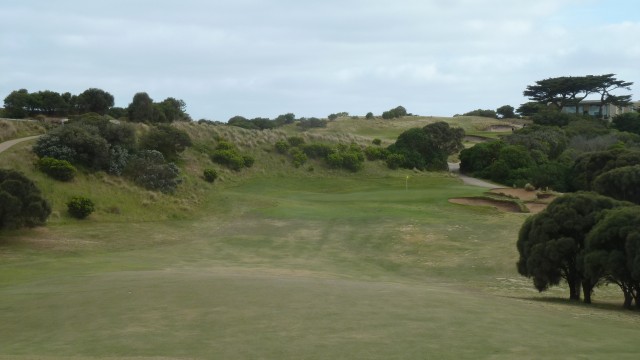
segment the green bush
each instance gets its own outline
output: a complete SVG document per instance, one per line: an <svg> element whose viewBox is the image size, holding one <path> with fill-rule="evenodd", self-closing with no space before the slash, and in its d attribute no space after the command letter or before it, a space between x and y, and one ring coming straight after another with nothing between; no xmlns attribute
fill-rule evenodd
<svg viewBox="0 0 640 360"><path fill-rule="evenodd" d="M375 146L376 145L380 146L382 144L382 140L378 138L376 138L372 140L372 142Z"/></svg>
<svg viewBox="0 0 640 360"><path fill-rule="evenodd" d="M283 140L280 140L275 143L275 147L276 151L282 154L286 154L290 147L290 145L287 141Z"/></svg>
<svg viewBox="0 0 640 360"><path fill-rule="evenodd" d="M387 149L375 146L369 146L365 148L364 152L367 159L367 160L371 161L380 160L385 160L390 152Z"/></svg>
<svg viewBox="0 0 640 360"><path fill-rule="evenodd" d="M43 225L51 212L51 208L49 204L42 196L40 191L32 181L24 176L23 174L13 170L0 169L0 229L16 229L24 226L31 227Z"/></svg>
<svg viewBox="0 0 640 360"><path fill-rule="evenodd" d="M38 160L36 164L37 169L43 172L53 178L57 180L64 181L69 181L73 179L77 171L75 167L68 161L64 160L60 160L49 157L45 157Z"/></svg>
<svg viewBox="0 0 640 360"><path fill-rule="evenodd" d="M220 164L229 168L237 171L241 170L245 165L244 158L234 150L215 150L211 156L211 160L216 163Z"/></svg>
<svg viewBox="0 0 640 360"><path fill-rule="evenodd" d="M167 163L162 153L154 150L145 150L140 152L129 161L125 170L125 174L133 180L138 185L150 190L157 190L166 193L173 193L182 180L179 177L179 168L173 163Z"/></svg>
<svg viewBox="0 0 640 360"><path fill-rule="evenodd" d="M294 148L290 150L290 154L292 158L293 164L296 168L300 167L301 166L307 162L308 158L306 154L301 150L297 148Z"/></svg>
<svg viewBox="0 0 640 360"><path fill-rule="evenodd" d="M404 155L397 153L390 153L387 157L386 159L386 163L389 168L394 170L399 168L405 161Z"/></svg>
<svg viewBox="0 0 640 360"><path fill-rule="evenodd" d="M205 169L203 172L203 176L206 181L212 183L218 178L218 174L216 170L214 169Z"/></svg>
<svg viewBox="0 0 640 360"><path fill-rule="evenodd" d="M184 131L169 125L163 124L153 128L146 134L140 138L140 148L147 150L156 150L162 153L166 160L176 160L181 152L193 144L188 134Z"/></svg>
<svg viewBox="0 0 640 360"><path fill-rule="evenodd" d="M305 143L304 138L296 136L292 137L288 137L287 139L287 142L293 147L298 147L304 144Z"/></svg>
<svg viewBox="0 0 640 360"><path fill-rule="evenodd" d="M244 167L249 168L253 166L255 162L255 158L249 155L242 155L243 163Z"/></svg>
<svg viewBox="0 0 640 360"><path fill-rule="evenodd" d="M90 215L95 210L95 206L92 200L88 198L80 196L76 196L70 199L67 203L67 208L70 215L78 219L83 219Z"/></svg>
<svg viewBox="0 0 640 360"><path fill-rule="evenodd" d="M309 158L318 159L327 159L328 155L332 153L333 149L330 145L317 143L303 145L302 150Z"/></svg>
<svg viewBox="0 0 640 360"><path fill-rule="evenodd" d="M367 119L372 119L374 118L374 114L372 112L368 112L365 117Z"/></svg>

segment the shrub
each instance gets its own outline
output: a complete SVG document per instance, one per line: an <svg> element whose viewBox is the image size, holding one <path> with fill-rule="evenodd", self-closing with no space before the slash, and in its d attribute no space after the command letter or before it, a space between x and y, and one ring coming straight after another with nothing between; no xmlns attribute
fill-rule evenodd
<svg viewBox="0 0 640 360"><path fill-rule="evenodd" d="M70 199L67 203L67 208L70 215L78 219L83 219L90 215L95 210L95 206L92 200L88 198L80 196L76 196Z"/></svg>
<svg viewBox="0 0 640 360"><path fill-rule="evenodd" d="M62 160L66 160L75 165L79 164L95 170L107 170L109 161L109 143L100 135L97 127L79 124L76 123L58 127L52 130L47 134L39 138L32 150L40 157L50 157Z"/></svg>
<svg viewBox="0 0 640 360"><path fill-rule="evenodd" d="M43 225L51 212L51 208L49 204L42 196L40 191L32 181L17 171L0 169L0 229L12 229L19 228L24 226L31 227Z"/></svg>
<svg viewBox="0 0 640 360"><path fill-rule="evenodd" d="M368 112L365 117L367 119L372 119L374 118L374 114L372 112Z"/></svg>
<svg viewBox="0 0 640 360"><path fill-rule="evenodd" d="M287 142L293 147L298 147L304 144L305 142L304 138L296 136L292 137L288 137L287 139Z"/></svg>
<svg viewBox="0 0 640 360"><path fill-rule="evenodd" d="M227 141L221 140L216 147L216 150L235 150L235 146L234 144Z"/></svg>
<svg viewBox="0 0 640 360"><path fill-rule="evenodd" d="M332 146L325 144L316 143L312 144L303 145L302 150L309 158L318 159L326 159L333 150Z"/></svg>
<svg viewBox="0 0 640 360"><path fill-rule="evenodd" d="M215 150L211 156L211 160L216 163L220 164L234 170L238 171L242 169L245 165L245 161L243 157L234 150Z"/></svg>
<svg viewBox="0 0 640 360"><path fill-rule="evenodd" d="M249 155L242 155L243 162L243 166L247 168L249 168L253 166L255 162L255 158Z"/></svg>
<svg viewBox="0 0 640 360"><path fill-rule="evenodd" d="M372 142L373 144L378 146L382 144L382 143L381 139L377 138L373 139Z"/></svg>
<svg viewBox="0 0 640 360"><path fill-rule="evenodd" d="M212 183L218 178L218 174L216 170L214 169L212 169L208 168L210 169L205 169L203 172L203 176L206 181Z"/></svg>
<svg viewBox="0 0 640 360"><path fill-rule="evenodd" d="M287 141L283 140L280 140L275 143L275 148L279 153L284 154L289 150L290 146L290 145Z"/></svg>
<svg viewBox="0 0 640 360"><path fill-rule="evenodd" d="M399 168L405 161L405 159L403 155L398 153L391 153L387 156L386 161L386 163L389 168L394 170Z"/></svg>
<svg viewBox="0 0 640 360"><path fill-rule="evenodd" d="M179 177L179 168L173 163L167 163L160 152L153 150L145 150L140 152L129 161L125 170L125 174L131 178L138 185L150 190L156 190L167 193L173 193L182 180Z"/></svg>
<svg viewBox="0 0 640 360"><path fill-rule="evenodd" d="M186 148L192 145L192 142L188 134L184 131L168 125L159 125L151 129L148 133L141 137L140 142L140 148L147 150L156 150L162 153L166 160L177 160L179 153L183 152Z"/></svg>
<svg viewBox="0 0 640 360"><path fill-rule="evenodd" d="M77 171L75 167L69 162L65 160L60 160L53 158L49 157L45 157L39 159L36 163L36 167L41 171L53 178L57 180L64 181L69 181L73 179Z"/></svg>
<svg viewBox="0 0 640 360"><path fill-rule="evenodd" d="M108 173L115 175L121 176L131 156L126 148L117 145L111 147L109 151L109 164Z"/></svg>
<svg viewBox="0 0 640 360"><path fill-rule="evenodd" d="M367 146L364 151L366 157L368 161L382 160L386 159L389 153L387 149L379 147Z"/></svg>
<svg viewBox="0 0 640 360"><path fill-rule="evenodd" d="M307 162L308 158L306 154L301 150L297 148L294 148L290 150L290 154L292 158L293 164L296 168L300 167L301 166Z"/></svg>

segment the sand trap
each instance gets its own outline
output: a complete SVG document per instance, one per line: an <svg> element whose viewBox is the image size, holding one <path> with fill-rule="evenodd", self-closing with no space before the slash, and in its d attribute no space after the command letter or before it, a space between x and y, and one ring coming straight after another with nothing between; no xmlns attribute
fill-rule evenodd
<svg viewBox="0 0 640 360"><path fill-rule="evenodd" d="M502 201L489 199L485 198L453 198L448 201L455 204L477 206L489 206L505 212L521 213L522 211L519 206L515 203L506 202Z"/></svg>
<svg viewBox="0 0 640 360"><path fill-rule="evenodd" d="M537 191L527 191L523 189L513 188L497 188L495 189L491 189L489 192L510 197L514 197L519 199L523 201L532 201L537 199Z"/></svg>
<svg viewBox="0 0 640 360"><path fill-rule="evenodd" d="M510 132L518 128L517 126L511 125L490 125L486 130L486 131L495 132Z"/></svg>

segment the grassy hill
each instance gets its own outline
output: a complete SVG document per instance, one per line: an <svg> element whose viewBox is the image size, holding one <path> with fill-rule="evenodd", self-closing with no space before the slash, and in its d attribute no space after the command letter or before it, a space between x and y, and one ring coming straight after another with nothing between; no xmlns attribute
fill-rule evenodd
<svg viewBox="0 0 640 360"><path fill-rule="evenodd" d="M410 118L382 122L343 118L304 134L291 127L265 132L202 124L179 124L195 141L179 162L185 178L176 195L149 192L108 174L81 174L70 184L56 182L33 170L30 144L21 144L0 155L0 167L18 168L36 181L55 208L48 227L0 233L0 359L55 358L93 359L110 358L332 359L517 358L636 358L639 320L636 312L620 311L615 288L597 289L594 307L567 302L567 290L558 287L541 295L515 271L517 231L527 215L503 213L491 208L462 206L447 202L450 197L479 196L485 190L464 185L453 174L387 170L383 163L370 162L358 173L325 168L320 162L296 169L273 149L273 142L295 134L311 141L369 143L375 137L389 142L406 128L425 125L436 118ZM254 167L238 172L221 169L221 180L212 185L201 179L202 169L214 166L206 155L222 137L256 158ZM65 215L64 201L76 193L94 198L99 209L86 220L80 222ZM492 119L456 118L446 120L481 133L494 124Z"/></svg>

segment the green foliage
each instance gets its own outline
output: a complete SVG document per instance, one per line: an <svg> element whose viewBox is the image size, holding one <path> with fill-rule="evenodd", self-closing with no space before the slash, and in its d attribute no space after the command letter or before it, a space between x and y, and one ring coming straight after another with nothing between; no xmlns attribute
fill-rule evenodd
<svg viewBox="0 0 640 360"><path fill-rule="evenodd" d="M109 93L103 90L95 88L91 88L86 90L77 97L77 101L78 111L81 113L91 112L96 113L103 115L114 105L114 97Z"/></svg>
<svg viewBox="0 0 640 360"><path fill-rule="evenodd" d="M365 155L367 159L367 160L371 161L380 160L385 160L389 154L389 150L386 149L378 146L367 146L364 150Z"/></svg>
<svg viewBox="0 0 640 360"><path fill-rule="evenodd" d="M182 180L179 177L179 168L173 163L167 163L163 155L159 151L153 150L142 150L132 157L123 173L130 178L138 185L147 189L160 191L166 193L173 193Z"/></svg>
<svg viewBox="0 0 640 360"><path fill-rule="evenodd" d="M372 140L372 144L379 146L382 144L382 140L378 138L376 138Z"/></svg>
<svg viewBox="0 0 640 360"><path fill-rule="evenodd" d="M233 126L239 127L252 130L259 130L272 129L279 125L276 122L266 118L255 118L250 120L245 118L241 116L234 116L228 120L227 124Z"/></svg>
<svg viewBox="0 0 640 360"><path fill-rule="evenodd" d="M401 165L405 163L405 158L403 154L395 153L389 153L386 159L386 163L388 167L389 168L393 170L400 168Z"/></svg>
<svg viewBox="0 0 640 360"><path fill-rule="evenodd" d="M20 119L24 118L29 115L29 103L30 99L28 91L25 89L19 89L21 90L12 91L4 100L4 108L5 116L9 118L15 118Z"/></svg>
<svg viewBox="0 0 640 360"><path fill-rule="evenodd" d="M328 115L327 119L330 121L335 121L338 117L338 115L334 113L333 113L329 115Z"/></svg>
<svg viewBox="0 0 640 360"><path fill-rule="evenodd" d="M460 153L460 172L468 174L474 174L482 171L498 160L500 151L506 144L502 141L488 141L490 142L479 143L470 148L462 150Z"/></svg>
<svg viewBox="0 0 640 360"><path fill-rule="evenodd" d="M383 111L382 118L385 119L393 119L403 117L407 115L407 111L403 106L399 106L395 108L384 112Z"/></svg>
<svg viewBox="0 0 640 360"><path fill-rule="evenodd" d="M448 155L456 153L463 149L462 140L464 137L464 130L460 128L450 128L448 124L444 122L437 122L421 128L416 128L410 129L400 134L395 143L388 148L390 153L397 153L403 155L404 161L400 166L406 168L416 168L420 170L448 170L447 159Z"/></svg>
<svg viewBox="0 0 640 360"><path fill-rule="evenodd" d="M73 164L81 165L94 170L108 169L109 161L109 144L100 134L98 128L80 124L70 124L53 129L47 134L39 138L32 150L40 157L50 157L71 162Z"/></svg>
<svg viewBox="0 0 640 360"><path fill-rule="evenodd" d="M640 135L640 112L630 112L628 113L620 114L613 117L612 121L613 127L621 131L629 132Z"/></svg>
<svg viewBox="0 0 640 360"><path fill-rule="evenodd" d="M503 138L506 143L513 145L520 145L530 151L540 151L548 159L555 159L563 153L567 147L568 139L563 130L556 127L534 125L523 128Z"/></svg>
<svg viewBox="0 0 640 360"><path fill-rule="evenodd" d="M47 201L43 198L40 191L32 181L19 172L11 170L0 169L0 230L5 229L14 229L24 227L32 227L46 224L46 220L51 212L51 207Z"/></svg>
<svg viewBox="0 0 640 360"><path fill-rule="evenodd" d="M300 149L298 148L292 148L289 153L292 159L294 167L298 168L306 163L308 159L307 155Z"/></svg>
<svg viewBox="0 0 640 360"><path fill-rule="evenodd" d="M589 193L576 193L562 196L554 200L544 211L527 219L521 228L517 242L517 248L520 256L517 265L518 273L533 279L534 285L539 291L543 291L552 286L558 285L563 278L569 286L570 298L576 300L580 299L580 289L583 289L585 302L590 302L592 290L600 280L600 276L592 276L584 270L581 264L581 260L584 255L586 237L596 224L599 216L604 211L624 204L607 197Z"/></svg>
<svg viewBox="0 0 640 360"><path fill-rule="evenodd" d="M535 124L539 125L548 126L558 126L562 127L568 125L572 121L582 119L582 116L560 112L561 111L546 109L531 116L531 118Z"/></svg>
<svg viewBox="0 0 640 360"><path fill-rule="evenodd" d="M192 145L192 142L188 134L183 130L181 130L170 125L162 124L155 127L151 128L149 132L144 135L140 138L140 148L146 150L155 150L161 152L166 159L170 161L174 161L178 159L180 153L184 151L188 147Z"/></svg>
<svg viewBox="0 0 640 360"><path fill-rule="evenodd" d="M84 219L88 216L95 211L95 206L94 202L90 199L86 197L80 196L75 196L66 203L69 214L74 217L78 219Z"/></svg>
<svg viewBox="0 0 640 360"><path fill-rule="evenodd" d="M596 178L593 183L593 189L600 194L620 200L633 202L640 205L640 165L635 165L616 168L603 173Z"/></svg>
<svg viewBox="0 0 640 360"><path fill-rule="evenodd" d="M287 142L293 147L297 147L302 146L305 142L304 138L296 136L292 136L287 138Z"/></svg>
<svg viewBox="0 0 640 360"><path fill-rule="evenodd" d="M327 126L327 120L315 118L313 117L308 119L304 118L300 119L297 124L299 128L303 131L310 130L308 129L315 128L323 128Z"/></svg>
<svg viewBox="0 0 640 360"><path fill-rule="evenodd" d="M340 144L333 152L328 155L326 159L329 166L335 168L343 168L351 171L356 172L362 169L364 165L364 154L362 150L358 145L354 144L347 146Z"/></svg>
<svg viewBox="0 0 640 360"><path fill-rule="evenodd" d="M365 119L370 120L370 119L374 119L374 114L372 112L368 112L365 116Z"/></svg>
<svg viewBox="0 0 640 360"><path fill-rule="evenodd" d="M146 92L140 92L135 94L127 109L129 121L136 122L155 123L163 121L167 119L161 117L161 113L154 105L153 101Z"/></svg>
<svg viewBox="0 0 640 360"><path fill-rule="evenodd" d="M635 151L624 149L614 149L611 150L587 153L582 155L575 160L572 169L572 188L575 190L591 190L594 182L597 177L606 172L614 169L627 166L640 165L640 151Z"/></svg>
<svg viewBox="0 0 640 360"><path fill-rule="evenodd" d="M73 179L77 171L75 167L69 162L65 160L59 160L54 158L48 157L44 157L37 160L36 165L37 169L57 180L64 181L69 181Z"/></svg>
<svg viewBox="0 0 640 360"><path fill-rule="evenodd" d="M285 140L278 140L275 144L275 148L279 153L284 154L288 152L290 147L291 147L289 143Z"/></svg>
<svg viewBox="0 0 640 360"><path fill-rule="evenodd" d="M208 169L204 169L203 174L204 179L208 182L212 183L218 178L218 174L216 170L215 169L207 168Z"/></svg>
<svg viewBox="0 0 640 360"><path fill-rule="evenodd" d="M634 300L636 308L640 308L640 206L630 206L609 211L597 224L586 239L586 254L584 258L585 272L594 278L604 278L608 282L616 283L621 289L624 297L624 306L630 309Z"/></svg>
<svg viewBox="0 0 640 360"><path fill-rule="evenodd" d="M515 109L513 106L507 105L503 105L496 110L496 114L500 116L501 118L505 119L514 118L516 117L515 113Z"/></svg>
<svg viewBox="0 0 640 360"><path fill-rule="evenodd" d="M278 116L274 121L276 125L277 126L281 126L294 123L295 121L295 114L291 113L286 113L288 114L283 114Z"/></svg>
<svg viewBox="0 0 640 360"><path fill-rule="evenodd" d="M316 159L325 159L334 151L331 145L319 143L313 143L311 144L306 144L302 146L302 150L309 158Z"/></svg>
<svg viewBox="0 0 640 360"><path fill-rule="evenodd" d="M477 109L463 114L463 116L476 116L492 118L497 118L497 114L496 111L488 109L484 110L485 109Z"/></svg>
<svg viewBox="0 0 640 360"><path fill-rule="evenodd" d="M220 141L215 151L211 155L211 160L216 163L223 165L233 170L238 171L244 168L253 166L255 159L248 155L240 154L237 149L232 143L225 141Z"/></svg>
<svg viewBox="0 0 640 360"><path fill-rule="evenodd" d="M547 108L546 105L538 103L539 102L526 102L528 103L521 104L516 110L517 113L522 116L527 117L531 116L545 110Z"/></svg>

